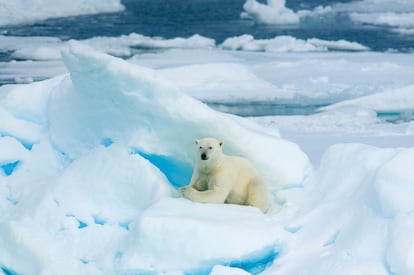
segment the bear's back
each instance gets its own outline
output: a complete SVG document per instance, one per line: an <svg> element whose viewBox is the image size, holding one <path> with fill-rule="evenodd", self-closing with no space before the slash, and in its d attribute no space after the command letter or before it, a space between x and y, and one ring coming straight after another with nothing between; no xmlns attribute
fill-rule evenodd
<svg viewBox="0 0 414 275"><path fill-rule="evenodd" d="M238 182L245 181L249 181L254 178L260 177L260 176L257 170L254 166L248 159L241 157L237 156L233 156L223 155L224 159L223 160L223 165L222 170L223 169L228 173L230 177Z"/></svg>

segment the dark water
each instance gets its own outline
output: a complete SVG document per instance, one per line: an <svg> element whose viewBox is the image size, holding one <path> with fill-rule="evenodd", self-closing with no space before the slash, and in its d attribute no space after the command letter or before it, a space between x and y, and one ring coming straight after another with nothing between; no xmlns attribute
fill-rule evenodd
<svg viewBox="0 0 414 275"><path fill-rule="evenodd" d="M182 37L188 37L196 33L216 40L220 44L225 38L246 34L251 34L256 38L272 38L278 35L290 35L300 39L315 38L327 40L337 40L341 39L358 42L376 51L385 51L391 49L403 52L412 51L414 47L414 36L406 36L393 32L385 27L377 27L353 23L346 14L337 13L322 17L313 17L303 20L299 25L289 26L274 26L256 25L252 20L244 20L239 17L245 0L124 0L125 10L121 12L103 14L51 19L31 25L7 27L0 28L0 32L8 35L29 36L54 36L63 39L84 39L96 36L117 36L134 32L148 36L160 36L165 38ZM287 6L293 10L312 9L317 6L350 1L308 0L287 0ZM6 61L7 53L0 55L0 61Z"/></svg>
<svg viewBox="0 0 414 275"><path fill-rule="evenodd" d="M222 112L229 113L241 116L263 116L283 114L284 115L306 115L313 114L317 112L319 108L327 106L329 104L308 104L286 103L280 103L272 101L267 102L236 102L232 103L214 102L206 102L206 104L213 108Z"/></svg>

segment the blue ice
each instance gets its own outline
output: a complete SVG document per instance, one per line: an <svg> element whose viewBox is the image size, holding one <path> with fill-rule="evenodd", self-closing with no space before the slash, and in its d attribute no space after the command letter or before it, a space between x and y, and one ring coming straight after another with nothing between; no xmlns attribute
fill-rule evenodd
<svg viewBox="0 0 414 275"><path fill-rule="evenodd" d="M252 274L258 274L262 272L266 269L272 264L279 254L279 250L273 246L269 246L262 249L249 254L238 259L218 259L203 263L201 267L192 270L188 270L184 272L187 275L206 275L210 273L212 269L216 265L220 265L242 269Z"/></svg>
<svg viewBox="0 0 414 275"><path fill-rule="evenodd" d="M191 165L187 163L177 159L167 156L145 153L140 151L136 149L131 149L131 154L138 154L149 161L161 171L167 178L172 185L176 188L178 188L189 184L191 177L193 169Z"/></svg>
<svg viewBox="0 0 414 275"><path fill-rule="evenodd" d="M14 171L16 168L21 162L20 161L17 161L8 163L5 164L0 166L0 167L3 171L6 176L10 176Z"/></svg>

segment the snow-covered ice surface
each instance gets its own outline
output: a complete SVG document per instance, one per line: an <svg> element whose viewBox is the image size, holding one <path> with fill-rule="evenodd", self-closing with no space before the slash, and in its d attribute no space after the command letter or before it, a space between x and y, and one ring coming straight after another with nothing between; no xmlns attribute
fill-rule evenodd
<svg viewBox="0 0 414 275"><path fill-rule="evenodd" d="M412 56L407 54L310 52L304 53L235 52L218 49L172 49L161 52L135 55L128 62L97 52L75 41L63 46L63 63L69 73L47 80L30 84L7 85L0 88L0 209L3 214L0 220L0 269L6 274L296 274L305 270L310 274L414 274L413 201L414 126L412 120ZM277 192L286 202L278 212L276 207L267 216L254 208L235 205L196 204L176 196L175 188L188 183L193 163L193 139L212 135L224 140L226 153L243 155L251 159L270 183L273 195ZM214 111L188 94L207 101L228 102L279 100L289 105L303 100L325 106L316 114L305 116L270 116L247 119ZM354 143L333 145L336 135L339 141L347 138L374 144L379 136L385 138L379 147ZM391 111L402 116L398 124L388 123L378 115ZM300 147L279 135L298 142Z"/></svg>
<svg viewBox="0 0 414 275"><path fill-rule="evenodd" d="M409 53L371 52L369 48L356 42L343 40L299 39L288 35L259 40L250 34L230 37L219 43L210 38L197 35L181 38L148 37L135 33L114 37L98 37L77 41L68 41L53 37L18 37L5 34L0 35L0 53L11 59L0 63L0 83L21 83L0 86L0 256L0 273L9 274L227 274L319 274L414 274L414 173L414 55ZM177 196L175 189L188 183L193 167L193 140L211 135L225 141L225 153L242 155L252 160L270 184L272 198L286 201L265 215L255 208L236 205L196 204ZM414 28L412 23L413 1L366 0L318 7L313 10L290 10L283 0L256 1L246 0L243 17L252 19L261 24L300 24L309 18L344 13L353 21L374 26L386 26L394 31L410 35ZM34 1L0 1L0 26L2 7L20 12L30 22L52 17L55 1L39 13ZM115 11L123 8L119 1L72 1L63 15ZM15 16L7 24L20 23L23 17ZM227 114L220 111L242 115L249 118Z"/></svg>
<svg viewBox="0 0 414 275"><path fill-rule="evenodd" d="M260 23L271 24L295 24L299 23L300 19L299 15L290 9L286 7L286 0L267 0L265 5L255 0L247 0L243 6L244 11L241 15L242 18L252 18L256 21Z"/></svg>
<svg viewBox="0 0 414 275"><path fill-rule="evenodd" d="M338 13L345 14L353 21L359 23L376 26L384 26L392 28L394 31L410 35L414 34L414 3L409 0L386 1L382 0L369 0L351 1L344 3L333 3L330 5L317 7L312 10L300 10L294 11L286 7L286 0L268 0L264 3L256 0L246 0L243 6L244 10L241 15L242 18L251 19L260 24L281 25L300 24L300 22L308 19L317 18Z"/></svg>
<svg viewBox="0 0 414 275"><path fill-rule="evenodd" d="M69 2L62 0L58 1L54 0L16 0L10 1L4 0L0 0L0 26L20 24L25 23L25 24L50 18L88 14L93 14L105 12L116 12L124 9L124 6L122 5L120 0L93 0L91 1L75 0Z"/></svg>
<svg viewBox="0 0 414 275"><path fill-rule="evenodd" d="M159 39L132 34L116 38L96 38L80 42L96 48L98 52L76 42L66 42L58 39L3 37L3 47L26 59L31 57L35 60L6 62L7 68L19 64L23 72L21 82L36 82L29 84L5 85L0 88L0 211L5 214L0 218L0 269L6 274L296 274L305 270L310 274L414 274L413 203L414 124L413 120L414 60L411 54L377 53L358 48L363 52L349 52L351 44L289 39L294 42L290 49L266 50L274 41L261 41L244 35L217 46L214 41L198 36L187 39ZM226 153L243 155L251 159L270 183L273 196L278 191L286 203L265 216L256 209L242 206L196 204L176 197L175 188L188 183L193 163L193 139L212 135L224 140ZM213 110L198 100L205 101L216 109L247 115L270 112L284 108L296 115L251 117L247 119ZM52 69L42 78L56 77L38 82L32 68L46 64ZM154 53L133 52L136 46L154 47ZM329 51L334 45L344 47L345 52ZM127 61L106 55L102 51L124 57ZM311 107L302 115L298 114L304 104ZM320 50L302 47L311 44Z"/></svg>
<svg viewBox="0 0 414 275"><path fill-rule="evenodd" d="M1 87L2 125L0 143L7 153L1 155L1 198L2 218L0 261L3 271L21 274L54 274L129 273L194 270L201 273L208 273L214 265L221 264L244 268L256 272L264 270L278 255L278 239L271 226L272 220L255 209L249 209L239 206L195 206L183 199L158 200L164 197L174 197L174 187L188 184L193 160L193 139L205 136L215 136L225 141L227 151L247 156L255 162L269 182L272 190L306 185L312 172L309 160L296 144L287 141L244 119L220 113L183 93L152 70L130 64L122 60L93 51L74 42L69 50L64 51L64 61L70 74L41 82ZM183 248L182 240L191 233L194 241ZM213 242L215 234L205 237L203 245L200 238L209 235L213 230L224 237ZM181 231L176 228L186 214L188 224ZM241 220L246 223L234 232L228 229L235 228ZM201 222L198 216L218 218ZM206 248L195 254L194 249L202 245ZM19 255L24 255L25 264L19 263ZM171 252L179 250L183 253L183 257ZM263 147L257 155L257 143ZM162 257L162 245L168 246ZM255 239L249 236L261 232ZM224 240L229 249L223 249ZM241 241L250 237L251 242Z"/></svg>
<svg viewBox="0 0 414 275"><path fill-rule="evenodd" d="M196 35L186 38L165 39L158 37L149 37L134 33L117 37L96 37L79 41L98 50L112 55L139 62L146 60L154 54L143 54L141 49L148 49L157 53L175 54L168 50L193 50L194 54L189 58L191 51L184 51L182 62L186 62L192 65L198 65L197 59L193 62L194 58L205 59L203 63L212 63L233 61L247 63L251 58L245 61L239 59L245 59L244 55L237 56L233 51L252 52L282 53L291 52L295 53L341 51L368 51L368 48L357 43L343 40L335 41L329 41L317 39L302 40L289 36L280 36L270 39L256 39L250 35L244 35L227 39L222 43L217 45L213 39ZM0 54L10 55L10 61L0 62L0 84L21 83L28 83L59 75L67 71L61 60L61 51L68 48L68 42L54 37L27 37L0 35ZM153 62L145 64L151 67L158 66L169 67L174 66L179 59L175 58L164 61L156 55ZM226 73L227 69L223 63L220 73ZM244 73L235 71L234 76L239 79L236 73ZM263 57L259 60L268 62ZM243 71L250 70L247 66ZM254 77L260 79L260 75ZM197 89L201 88L197 85Z"/></svg>

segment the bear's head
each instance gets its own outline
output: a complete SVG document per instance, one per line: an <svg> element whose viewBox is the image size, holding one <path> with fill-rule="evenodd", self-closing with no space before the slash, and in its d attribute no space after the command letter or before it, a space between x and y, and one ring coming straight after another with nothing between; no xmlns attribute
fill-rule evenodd
<svg viewBox="0 0 414 275"><path fill-rule="evenodd" d="M214 138L202 138L204 139L197 140L195 141L196 147L196 160L199 161L206 162L210 162L214 161L222 155L222 152L223 142L220 141Z"/></svg>

